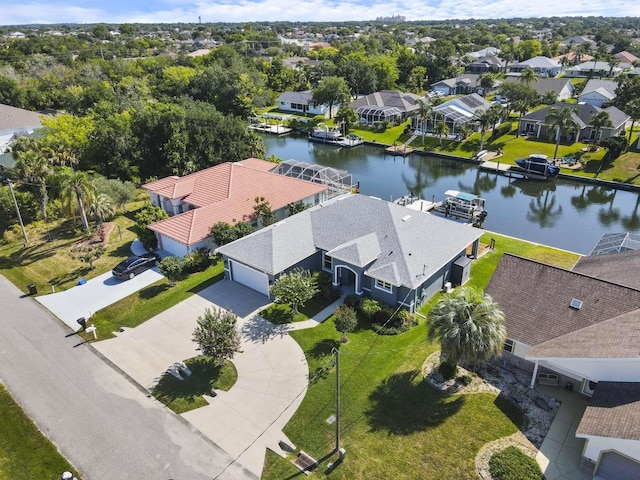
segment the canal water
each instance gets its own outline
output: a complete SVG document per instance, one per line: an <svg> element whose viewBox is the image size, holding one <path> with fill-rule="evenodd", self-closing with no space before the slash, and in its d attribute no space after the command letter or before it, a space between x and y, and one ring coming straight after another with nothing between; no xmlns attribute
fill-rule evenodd
<svg viewBox="0 0 640 480"><path fill-rule="evenodd" d="M405 158L386 155L383 148L363 145L349 149L328 145L308 142L305 136L264 136L268 155L275 155L285 160L292 159L348 170L353 175L353 183L360 182L361 193L392 200L411 192L427 200L442 200L444 192L450 189L475 193L486 199L487 218L483 226L487 230L588 255L604 233L640 232L640 196L636 193L600 187L583 183L558 179L546 182L539 182L515 179L480 171L473 164L440 158L413 154Z"/></svg>

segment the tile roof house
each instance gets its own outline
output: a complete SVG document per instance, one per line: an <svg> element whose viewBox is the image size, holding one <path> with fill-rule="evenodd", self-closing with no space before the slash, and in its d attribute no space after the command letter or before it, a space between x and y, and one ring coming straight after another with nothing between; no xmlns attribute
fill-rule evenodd
<svg viewBox="0 0 640 480"><path fill-rule="evenodd" d="M280 275L298 267L315 271L323 270L330 274L334 285L352 289L359 295L366 293L372 297L390 305L404 305L412 311L443 288L451 280L451 271L456 269L455 261L466 261L467 247L472 246L472 255L477 256L477 247L482 230L467 226L376 198L357 194L339 197L323 203L217 249L224 259L226 277L268 295L270 286Z"/></svg>
<svg viewBox="0 0 640 480"><path fill-rule="evenodd" d="M598 107L602 107L603 104L612 101L616 96L615 91L618 85L616 81L596 79L589 79L587 82L577 100L581 102Z"/></svg>
<svg viewBox="0 0 640 480"><path fill-rule="evenodd" d="M630 268L624 267L616 274L614 270L630 260L630 255L637 257L633 264L640 262L640 251L582 258L572 271L547 265L508 254L504 255L485 290L505 314L508 340L505 344L505 358L532 370L531 386L551 372L560 383L576 384L580 394L591 397L591 403L587 408L578 427L576 436L586 439L583 455L583 463L595 467L606 452L615 451L638 462L633 465L635 476L619 478L639 478L640 472L640 339L640 282L624 280Z"/></svg>
<svg viewBox="0 0 640 480"><path fill-rule="evenodd" d="M572 114L572 117L578 126L578 132L572 130L565 136L561 139L571 142L580 141L588 142L593 141L597 130L588 124L596 114L601 111L607 112L614 127L604 127L599 130L599 138L595 141L599 142L605 138L618 135L624 131L625 125L630 117L619 109L613 106L604 109L594 106L586 104L574 104L558 103L558 104L535 111L523 116L519 122L519 129L522 133L531 137L540 138L549 138L554 134L554 130L545 124L546 118L549 113L550 108L557 107L564 108L564 107L576 109Z"/></svg>
<svg viewBox="0 0 640 480"><path fill-rule="evenodd" d="M277 167L273 163L258 159L252 158L237 162L227 162L181 177L171 176L143 185L144 189L148 191L152 204L160 207L168 213L170 217L152 224L148 228L156 233L159 248L177 256L183 256L200 247L213 248L214 246L209 238L210 229L216 222L225 222L231 224L238 222L249 222L259 226L258 220L253 217L256 197L263 197L270 205L277 218L284 218L288 213L288 205L300 201L309 205L314 205L325 199L328 191L327 186L279 175L270 171Z"/></svg>
<svg viewBox="0 0 640 480"><path fill-rule="evenodd" d="M403 120L411 116L419 108L417 100L426 98L415 94L403 92L395 90L384 90L360 97L350 103L350 107L354 109L360 119L361 123L371 124L381 121L388 121Z"/></svg>
<svg viewBox="0 0 640 480"><path fill-rule="evenodd" d="M557 101L564 101L572 97L575 89L571 81L565 78L540 78L528 85L535 90L538 95L542 98L548 90L555 93ZM520 82L519 77L508 77L503 81L506 83Z"/></svg>
<svg viewBox="0 0 640 480"><path fill-rule="evenodd" d="M280 110L303 114L323 115L327 118L334 115L338 110L341 105L332 105L331 112L328 104L316 104L313 100L313 93L309 90L305 91L287 91L282 93L276 100L278 105L278 109Z"/></svg>

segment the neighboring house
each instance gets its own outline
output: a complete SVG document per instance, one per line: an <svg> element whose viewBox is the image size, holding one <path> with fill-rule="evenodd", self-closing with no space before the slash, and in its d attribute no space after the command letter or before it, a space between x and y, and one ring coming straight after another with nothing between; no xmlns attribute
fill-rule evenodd
<svg viewBox="0 0 640 480"><path fill-rule="evenodd" d="M282 59L284 65L289 68L297 70L300 70L303 66L307 65L313 67L319 66L323 61L310 59L307 57L294 56L292 57L287 57Z"/></svg>
<svg viewBox="0 0 640 480"><path fill-rule="evenodd" d="M338 110L341 105L332 105L331 110L327 104L316 104L313 100L313 94L310 90L297 92L291 91L287 91L281 94L277 99L278 109L284 111L292 112L302 114L323 115L326 119L334 115Z"/></svg>
<svg viewBox="0 0 640 480"><path fill-rule="evenodd" d="M466 56L475 59L479 59L483 57L487 57L496 56L500 53L499 49L495 47L487 47L477 51L471 52L466 54Z"/></svg>
<svg viewBox="0 0 640 480"><path fill-rule="evenodd" d="M596 46L596 42L588 37L578 35L566 39L560 42L559 47L567 49L573 49L578 46L585 44L587 44L590 49Z"/></svg>
<svg viewBox="0 0 640 480"><path fill-rule="evenodd" d="M542 77L556 77L563 69L563 65L558 61L542 56L537 56L525 61L513 64L509 67L511 72L521 72L527 68L531 68Z"/></svg>
<svg viewBox="0 0 640 480"><path fill-rule="evenodd" d="M218 248L216 252L223 255L226 278L243 284L265 295L269 295L269 286L282 274L297 268L328 272L334 285L352 289L358 295L366 295L392 306L402 305L412 311L446 286L447 282L462 283L466 275L461 275L461 269L468 269L470 263L467 252L476 258L479 238L484 231L426 213L414 210L383 200L358 194L339 197L307 210L238 240Z"/></svg>
<svg viewBox="0 0 640 480"><path fill-rule="evenodd" d="M529 85L534 89L541 99L547 91L553 91L557 97L557 101L565 101L573 96L575 89L570 80L563 78L540 78ZM520 78L509 77L504 80L505 83L512 82L520 82Z"/></svg>
<svg viewBox="0 0 640 480"><path fill-rule="evenodd" d="M567 135L562 137L563 140L568 141L572 143L576 141L590 142L594 140L596 129L590 126L589 123L596 114L601 111L606 111L614 127L602 127L599 132L599 138L595 141L599 142L603 139L621 134L625 128L625 123L629 120L629 116L617 108L613 106L604 109L594 106L586 104L572 104L560 103L553 106L548 107L529 113L521 118L519 124L519 131L526 135L537 138L549 138L555 133L554 129L545 124L546 118L549 113L549 108L571 108L576 110L572 115L578 126L578 131L570 131Z"/></svg>
<svg viewBox="0 0 640 480"><path fill-rule="evenodd" d="M619 59L621 64L632 64L637 61L640 60L638 57L627 51L622 51L615 54L613 55L618 59Z"/></svg>
<svg viewBox="0 0 640 480"><path fill-rule="evenodd" d="M358 98L349 104L357 113L361 123L366 124L373 124L379 122L386 121L391 122L404 120L413 115L418 108L418 99L425 100L425 98L415 94L392 90L384 90Z"/></svg>
<svg viewBox="0 0 640 480"><path fill-rule="evenodd" d="M591 399L577 428L576 437L587 440L582 453L584 466L594 474L602 474L602 478L621 479L640 478L640 293L637 269L640 265L639 251L584 258L570 271L507 254L503 256L486 290L505 314L507 333L504 355L506 359L532 371L531 386L539 379L556 381L558 385L569 386ZM618 470L618 476L605 476L605 470Z"/></svg>
<svg viewBox="0 0 640 480"><path fill-rule="evenodd" d="M414 46L418 44L428 44L436 40L433 38L428 36L424 36L426 37L414 38L416 37L410 37L405 40L406 44L410 46Z"/></svg>
<svg viewBox="0 0 640 480"><path fill-rule="evenodd" d="M436 82L431 85L432 89L437 92L441 92L445 95L466 94L478 93L484 95L497 89L502 82L499 80L495 80L493 86L489 91L485 92L481 85L481 74L473 73L465 73L458 76Z"/></svg>
<svg viewBox="0 0 640 480"><path fill-rule="evenodd" d="M183 177L171 176L146 184L141 187L149 192L151 203L162 208L171 217L152 224L148 228L156 233L159 248L177 256L183 256L201 247L211 248L215 247L209 238L210 229L216 222L225 222L231 224L238 222L248 222L260 227L258 219L254 218L255 197L262 197L269 202L271 209L278 219L288 216L288 206L293 203L302 202L308 205L314 205L324 200L328 193L327 186L287 177L270 172L278 166L272 162L251 158L238 162L230 162L217 165Z"/></svg>
<svg viewBox="0 0 640 480"><path fill-rule="evenodd" d="M578 101L584 103L598 107L602 107L603 103L611 102L616 96L615 91L618 85L615 81L608 80L590 79L586 84L578 98Z"/></svg>
<svg viewBox="0 0 640 480"><path fill-rule="evenodd" d="M633 77L638 76L640 76L640 68L636 68L627 72L626 71L627 76Z"/></svg>
<svg viewBox="0 0 640 480"><path fill-rule="evenodd" d="M40 113L18 108L4 104L0 104L0 154L4 153L12 142L20 135L33 133L34 131L42 126L41 121L42 116Z"/></svg>
<svg viewBox="0 0 640 480"><path fill-rule="evenodd" d="M442 121L446 123L449 128L450 136L456 136L460 131L462 126L470 122L474 122L478 111L485 111L490 108L491 104L482 97L474 93L463 97L452 99L433 108L433 116L426 119L426 131L430 133L434 131L435 125ZM417 130L421 131L423 127L419 118L415 117L411 121L411 127L414 131Z"/></svg>
<svg viewBox="0 0 640 480"><path fill-rule="evenodd" d="M593 77L616 77L624 70L618 66L611 66L608 62L602 61L586 61L577 65L570 67L565 70L565 73L568 78L584 78L592 76Z"/></svg>
<svg viewBox="0 0 640 480"><path fill-rule="evenodd" d="M465 66L465 71L469 73L479 74L492 73L496 73L500 72L504 69L506 65L506 61L501 59L496 56L483 56Z"/></svg>

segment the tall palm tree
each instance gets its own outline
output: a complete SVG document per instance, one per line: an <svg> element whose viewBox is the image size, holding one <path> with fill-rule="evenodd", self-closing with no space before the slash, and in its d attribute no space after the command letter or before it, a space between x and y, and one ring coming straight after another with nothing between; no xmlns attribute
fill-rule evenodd
<svg viewBox="0 0 640 480"><path fill-rule="evenodd" d="M94 188L87 173L83 171L76 171L69 167L63 167L62 178L60 185L60 194L64 203L70 211L74 212L76 208L79 210L83 226L85 230L90 230L85 207L85 203L90 203L94 195Z"/></svg>
<svg viewBox="0 0 640 480"><path fill-rule="evenodd" d="M527 67L522 70L520 75L519 80L529 86L540 78L540 76L532 67Z"/></svg>
<svg viewBox="0 0 640 480"><path fill-rule="evenodd" d="M418 107L417 111L420 122L420 128L422 135L422 145L424 145L426 131L426 127L425 122L428 118L430 118L433 112L433 107L423 99L418 99L416 103L417 103Z"/></svg>
<svg viewBox="0 0 640 480"><path fill-rule="evenodd" d="M459 287L451 294L447 294L433 307L428 317L428 339L440 341L442 352L450 365L456 365L462 360L476 362L492 358L501 352L506 338L505 318L503 313L489 295L469 287Z"/></svg>
<svg viewBox="0 0 640 480"><path fill-rule="evenodd" d="M592 143L591 150L595 150L595 145L598 140L598 136L600 132L603 127L614 127L610 119L608 112L603 110L599 112L590 119L589 126L595 129L595 134Z"/></svg>
<svg viewBox="0 0 640 480"><path fill-rule="evenodd" d="M483 89L483 96L486 96L487 94L490 90L495 84L495 75L491 73L486 73L480 76L480 85Z"/></svg>
<svg viewBox="0 0 640 480"><path fill-rule="evenodd" d="M481 141L479 151L483 150L484 144L484 139L488 127L491 123L491 116L488 110L484 111L478 108L475 113L475 121L480 127Z"/></svg>
<svg viewBox="0 0 640 480"><path fill-rule="evenodd" d="M439 144L441 147L442 143L442 137L445 136L449 135L450 131L450 130L447 124L443 121L442 121L437 124L436 125L434 130L439 139Z"/></svg>
<svg viewBox="0 0 640 480"><path fill-rule="evenodd" d="M520 133L520 123L523 116L529 109L533 107L532 102L527 99L523 98L513 102L512 106L513 110L517 112L519 116L518 119L518 127L516 130L516 136L519 137Z"/></svg>
<svg viewBox="0 0 640 480"><path fill-rule="evenodd" d="M42 216L46 220L47 218L47 211L48 195L46 182L48 177L52 172L52 166L45 157L38 150L20 150L16 155L16 169L18 174L22 181L28 184L36 190Z"/></svg>
<svg viewBox="0 0 640 480"><path fill-rule="evenodd" d="M99 193L93 197L90 205L90 209L91 213L95 216L98 224L102 224L106 220L112 217L115 212L115 208L113 204L112 200L110 196L104 193Z"/></svg>
<svg viewBox="0 0 640 480"><path fill-rule="evenodd" d="M608 55L607 59L608 65L609 63L610 69L609 67L608 77L611 78L613 73L613 69L618 66L621 62L619 58L614 55Z"/></svg>
<svg viewBox="0 0 640 480"><path fill-rule="evenodd" d="M573 129L578 129L578 123L573 117L576 110L574 107L569 107L551 106L544 122L553 129L555 129L556 143L554 154L554 159L557 158L557 154L561 137L568 134Z"/></svg>

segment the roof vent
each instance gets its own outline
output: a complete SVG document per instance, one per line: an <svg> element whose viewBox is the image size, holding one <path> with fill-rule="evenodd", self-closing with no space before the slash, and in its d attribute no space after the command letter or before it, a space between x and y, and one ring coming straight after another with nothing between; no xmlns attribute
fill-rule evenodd
<svg viewBox="0 0 640 480"><path fill-rule="evenodd" d="M402 221L405 222L411 218L411 215L404 215L406 216L402 217Z"/></svg>
<svg viewBox="0 0 640 480"><path fill-rule="evenodd" d="M576 299L572 299L570 303L570 307L576 309L576 310L580 310L583 304L584 303L580 300Z"/></svg>

